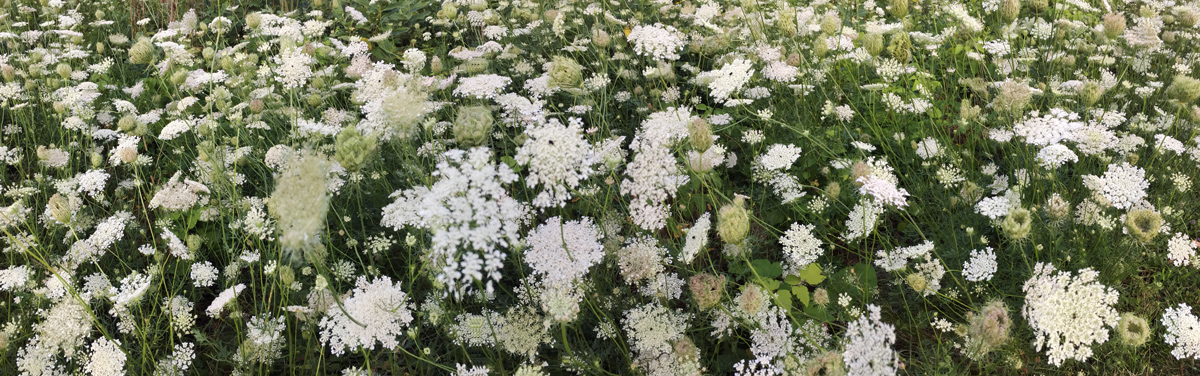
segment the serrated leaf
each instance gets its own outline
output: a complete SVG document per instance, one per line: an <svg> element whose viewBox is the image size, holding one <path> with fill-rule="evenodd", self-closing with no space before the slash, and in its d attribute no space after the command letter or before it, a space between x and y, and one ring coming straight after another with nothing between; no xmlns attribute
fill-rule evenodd
<svg viewBox="0 0 1200 376"><path fill-rule="evenodd" d="M792 302L792 294L787 290L778 290L776 297L776 303L781 307L790 309Z"/></svg>
<svg viewBox="0 0 1200 376"><path fill-rule="evenodd" d="M779 289L781 283L777 280L771 279L765 279L760 281L760 283L765 289L770 290L774 290Z"/></svg>
<svg viewBox="0 0 1200 376"><path fill-rule="evenodd" d="M800 277L793 275L789 275L785 277L785 282L792 285L798 285L800 284L802 280Z"/></svg>
<svg viewBox="0 0 1200 376"><path fill-rule="evenodd" d="M799 277L803 279L807 283L811 285L815 285L820 283L826 279L826 276L822 275L820 266L815 263L810 263L805 269L799 272Z"/></svg>
<svg viewBox="0 0 1200 376"><path fill-rule="evenodd" d="M805 286L793 286L791 290L793 295L799 299L802 304L806 307L808 307L810 303L810 298L808 288Z"/></svg>
<svg viewBox="0 0 1200 376"><path fill-rule="evenodd" d="M759 259L751 261L751 266L758 278L769 279L779 277L782 273L782 268L778 263L774 263L764 259Z"/></svg>

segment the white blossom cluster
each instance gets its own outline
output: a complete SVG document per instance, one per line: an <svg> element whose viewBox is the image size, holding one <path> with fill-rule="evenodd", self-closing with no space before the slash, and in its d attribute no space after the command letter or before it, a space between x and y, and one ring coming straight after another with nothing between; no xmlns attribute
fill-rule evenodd
<svg viewBox="0 0 1200 376"><path fill-rule="evenodd" d="M369 350L374 349L377 343L384 348L395 348L399 344L398 339L413 318L408 302L407 294L401 290L399 283L394 283L388 276L381 276L369 281L366 276L359 276L349 298L340 304L340 308L332 307L319 324L322 345L329 345L332 354L341 355L345 350L356 351L361 348Z"/></svg>
<svg viewBox="0 0 1200 376"><path fill-rule="evenodd" d="M590 268L601 261L604 255L603 248L599 240L600 234L599 229L593 224L591 219L586 217L576 221L564 221L556 216L547 220L528 235L526 241L529 246L524 255L524 259L534 270L534 274L542 277L546 284L564 287L579 281L585 276Z"/></svg>
<svg viewBox="0 0 1200 376"><path fill-rule="evenodd" d="M862 184L859 188L864 195L870 195L878 203L904 209L908 204L907 199L909 195L906 189L896 187L895 183L880 178L873 175L867 175L858 178L856 182Z"/></svg>
<svg viewBox="0 0 1200 376"><path fill-rule="evenodd" d="M659 229L665 226L668 213L665 201L674 196L679 186L687 183L689 179L679 166L669 147L687 135L687 125L693 118L688 107L666 109L667 110L651 114L643 123L641 129L630 145L630 150L637 153L627 167L626 172L627 179L621 183L621 192L632 197L629 209L636 225L644 229L651 230Z"/></svg>
<svg viewBox="0 0 1200 376"><path fill-rule="evenodd" d="M1167 308L1162 317L1162 324L1166 327L1165 342L1174 346L1171 352L1177 359L1191 358L1200 360L1200 318L1191 313L1192 307L1185 303L1180 303L1178 306Z"/></svg>
<svg viewBox="0 0 1200 376"><path fill-rule="evenodd" d="M1111 163L1103 176L1087 175L1083 176L1084 185L1093 191L1099 193L1115 207L1119 209L1126 209L1144 199L1147 195L1146 191L1149 187L1149 183L1146 179L1146 170L1125 162L1119 165Z"/></svg>
<svg viewBox="0 0 1200 376"><path fill-rule="evenodd" d="M1026 295L1022 316L1028 321L1034 332L1036 350L1046 349L1049 363L1060 367L1064 361L1070 359L1085 361L1093 355L1093 344L1102 344L1109 339L1110 330L1118 325L1119 315L1113 306L1118 302L1118 292L1096 281L1100 273L1089 268L1081 270L1074 276L1069 272L1060 272L1048 263L1039 263L1035 266L1033 275L1025 283L1023 289Z"/></svg>
<svg viewBox="0 0 1200 376"><path fill-rule="evenodd" d="M1079 114L1055 108L1043 116L1037 111L1031 112L1025 120L1014 125L1013 130L1015 135L1023 137L1027 143L1040 146L1046 146L1058 143L1065 140L1073 140L1073 136L1076 129L1083 127L1084 123L1079 120Z"/></svg>
<svg viewBox="0 0 1200 376"><path fill-rule="evenodd" d="M445 160L437 164L437 181L430 187L417 187L393 193L394 202L384 207L381 225L398 230L406 226L425 228L433 232L431 256L434 260L445 262L438 279L457 295L474 281L482 281L487 272L487 288L491 290L493 281L499 281L504 255L497 250L515 243L520 239L519 229L527 216L527 208L509 195L502 186L517 181L517 175L505 164L498 165L491 161L491 151L485 148L473 148L469 152L457 149L444 153Z"/></svg>
<svg viewBox="0 0 1200 376"><path fill-rule="evenodd" d="M696 78L699 83L706 84L710 91L710 94L716 102L729 103L737 93L739 93L750 80L754 73L753 65L749 60L741 59L736 59L717 70L700 73Z"/></svg>
<svg viewBox="0 0 1200 376"><path fill-rule="evenodd" d="M696 219L695 224L686 232L685 243L678 258L682 262L687 263L691 263L695 256L707 246L712 223L710 213L706 212Z"/></svg>
<svg viewBox="0 0 1200 376"><path fill-rule="evenodd" d="M896 340L895 329L893 325L882 322L881 317L881 307L872 304L867 307L867 314L861 316L856 320L850 322L844 335L845 349L842 353L847 375L896 375L899 364L899 357L892 348Z"/></svg>
<svg viewBox="0 0 1200 376"><path fill-rule="evenodd" d="M517 150L516 161L529 166L529 173L525 177L526 185L531 188L541 185L543 189L533 200L533 205L539 207L563 206L571 197L570 190L578 188L581 182L595 172L593 166L598 160L591 146L583 136L582 119L571 118L566 125L553 118L542 124L525 129L529 139Z"/></svg>
<svg viewBox="0 0 1200 376"><path fill-rule="evenodd" d="M672 26L666 26L659 23L652 25L642 25L634 26L626 38L633 43L635 52L639 55L646 56L655 60L667 60L672 61L680 58L678 52L685 47L686 41L681 33Z"/></svg>
<svg viewBox="0 0 1200 376"><path fill-rule="evenodd" d="M802 224L795 222L791 226L780 239L780 243L783 247L784 252L791 264L795 266L800 267L813 263L823 254L822 246L822 242L813 235L814 225L810 224Z"/></svg>
<svg viewBox="0 0 1200 376"><path fill-rule="evenodd" d="M1176 232L1167 243L1167 259L1174 265L1178 267L1191 265L1193 260L1196 256L1197 243L1185 234Z"/></svg>
<svg viewBox="0 0 1200 376"><path fill-rule="evenodd" d="M979 282L991 280L998 267L995 253L991 247L987 247L983 250L972 250L970 259L964 264L962 272L964 279L975 282Z"/></svg>

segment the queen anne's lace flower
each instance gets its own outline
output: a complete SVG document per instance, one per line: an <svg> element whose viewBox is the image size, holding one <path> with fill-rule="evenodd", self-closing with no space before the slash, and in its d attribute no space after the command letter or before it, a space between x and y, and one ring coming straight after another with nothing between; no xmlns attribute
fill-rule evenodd
<svg viewBox="0 0 1200 376"><path fill-rule="evenodd" d="M546 282L553 285L565 286L582 278L592 266L600 262L604 255L603 247L599 241L599 229L586 217L578 221L563 222L560 217L552 217L530 234L527 239L530 249L525 252L525 261L533 267L535 274L543 276Z"/></svg>
<svg viewBox="0 0 1200 376"><path fill-rule="evenodd" d="M483 273L488 273L487 289L492 290L492 281L499 281L504 254L496 249L516 243L520 238L520 226L526 220L527 208L509 195L502 185L514 183L518 177L508 165L491 162L491 151L486 148L474 148L469 151L453 150L445 153L445 160L438 164L438 170L433 174L439 178L431 187L420 186L391 194L396 201L384 207L381 225L398 230L405 226L425 228L433 232L431 259L446 262L438 279L458 295L475 280L482 280Z"/></svg>
<svg viewBox="0 0 1200 376"><path fill-rule="evenodd" d="M1168 241L1167 248L1167 258L1176 266L1187 266L1191 264L1193 258L1197 255L1195 251L1197 247L1196 243L1185 234L1181 233L1175 233L1173 237Z"/></svg>
<svg viewBox="0 0 1200 376"><path fill-rule="evenodd" d="M1162 318L1162 323L1166 327L1165 342L1174 347L1171 353L1178 359L1191 358L1200 360L1200 318L1191 313L1192 307L1185 303L1181 303L1176 307L1168 308Z"/></svg>
<svg viewBox="0 0 1200 376"><path fill-rule="evenodd" d="M1033 276L1023 285L1027 301L1021 313L1032 327L1035 337L1035 346L1037 350L1047 349L1049 363L1059 367L1067 358L1085 362L1093 354L1092 345L1108 341L1110 330L1119 324L1119 315L1113 307L1118 299L1118 293L1113 289L1105 286L1097 281L1099 273L1089 268L1081 270L1074 277L1068 272L1059 272L1050 264L1038 263L1035 267Z"/></svg>
<svg viewBox="0 0 1200 376"><path fill-rule="evenodd" d="M868 305L868 314L860 316L857 320L850 322L845 333L845 349L842 354L848 375L894 375L897 371L899 359L892 347L896 339L894 326L881 321L881 308L875 305Z"/></svg>
<svg viewBox="0 0 1200 376"><path fill-rule="evenodd" d="M987 281L991 279L997 270L998 266L996 259L996 255L991 247L986 247L983 251L977 250L972 250L970 259L963 266L962 274L966 280L976 282Z"/></svg>
<svg viewBox="0 0 1200 376"><path fill-rule="evenodd" d="M1099 192L1104 198L1111 202L1112 206L1121 209L1126 209L1145 198L1147 194L1145 190L1149 188L1149 183L1145 177L1146 171L1140 167L1132 166L1126 162L1119 165L1111 163L1102 178L1091 175L1083 175L1084 185L1095 192Z"/></svg>
<svg viewBox="0 0 1200 376"><path fill-rule="evenodd" d="M717 70L700 73L696 79L700 82L706 82L712 96L716 101L723 102L731 100L733 95L741 91L750 80L754 72L753 66L750 61L743 59L736 59Z"/></svg>
<svg viewBox="0 0 1200 376"><path fill-rule="evenodd" d="M346 350L352 351L362 348L373 351L377 342L384 348L394 348L399 345L398 338L402 335L405 328L413 319L407 299L407 294L401 290L399 283L394 284L388 276L381 276L369 282L365 276L360 276L350 297L343 302L340 307L330 307L328 315L319 322L322 345L330 345L332 354L341 355Z"/></svg>
<svg viewBox="0 0 1200 376"><path fill-rule="evenodd" d="M857 182L862 184L860 191L871 196L878 202L882 204L894 206L900 208L906 207L908 193L905 189L899 188L893 183L877 177L873 175L866 175L858 178Z"/></svg>
<svg viewBox="0 0 1200 376"><path fill-rule="evenodd" d="M686 44L681 33L671 26L665 26L660 23L650 26L637 25L628 34L627 39L634 44L634 50L638 55L647 56L657 60L679 60L678 52L683 49Z"/></svg>
<svg viewBox="0 0 1200 376"><path fill-rule="evenodd" d="M582 134L582 121L577 118L571 118L566 126L556 119L552 119L545 123L525 130L529 138L519 149L515 158L517 162L529 165L529 174L525 177L526 185L531 188L540 184L544 188L533 200L534 205L540 207L563 206L570 197L570 189L578 188L580 183L594 172L593 165L598 161L590 145Z"/></svg>
<svg viewBox="0 0 1200 376"><path fill-rule="evenodd" d="M822 254L822 242L814 236L812 232L816 226L809 224L801 224L797 222L792 224L789 230L785 232L784 236L780 238L780 242L787 257L789 262L794 266L801 267L816 261Z"/></svg>

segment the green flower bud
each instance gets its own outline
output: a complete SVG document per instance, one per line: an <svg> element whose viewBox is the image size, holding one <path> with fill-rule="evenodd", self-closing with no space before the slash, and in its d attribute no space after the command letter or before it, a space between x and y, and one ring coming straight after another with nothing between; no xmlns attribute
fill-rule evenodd
<svg viewBox="0 0 1200 376"><path fill-rule="evenodd" d="M59 63L56 67L56 72L61 78L66 79L70 79L73 72L72 67L68 63L62 62L64 63Z"/></svg>
<svg viewBox="0 0 1200 376"><path fill-rule="evenodd" d="M1049 4L1049 0L1028 0L1027 4L1031 10L1036 13L1039 13L1043 11L1047 8Z"/></svg>
<svg viewBox="0 0 1200 376"><path fill-rule="evenodd" d="M105 50L106 45L102 42L97 42L95 46L96 50L98 54L103 54Z"/></svg>
<svg viewBox="0 0 1200 376"><path fill-rule="evenodd" d="M552 87L567 88L575 88L580 86L582 82L582 72L583 68L579 63L572 59L561 56L554 56L551 62L550 67L547 73L549 77L548 86Z"/></svg>
<svg viewBox="0 0 1200 376"><path fill-rule="evenodd" d="M153 61L154 55L154 48L149 38L140 38L129 50L129 61L133 64L149 64Z"/></svg>
<svg viewBox="0 0 1200 376"><path fill-rule="evenodd" d="M1126 19L1122 14L1112 13L1104 15L1103 19L1104 33L1109 38L1115 38L1123 34L1126 29Z"/></svg>
<svg viewBox="0 0 1200 376"><path fill-rule="evenodd" d="M828 52L828 48L827 41L828 35L824 34L821 34L814 39L812 48L813 54L818 57L822 57Z"/></svg>
<svg viewBox="0 0 1200 376"><path fill-rule="evenodd" d="M323 98L318 94L312 94L308 96L307 96L306 100L308 105L314 107L320 106L323 102Z"/></svg>
<svg viewBox="0 0 1200 376"><path fill-rule="evenodd" d="M467 106L460 107L453 127L453 131L456 141L463 146L476 146L485 144L491 132L494 121L490 107L486 106Z"/></svg>
<svg viewBox="0 0 1200 376"><path fill-rule="evenodd" d="M1178 13L1176 17L1176 21L1184 28L1191 28L1195 26L1200 18L1200 13L1197 13L1193 8L1189 7L1177 7Z"/></svg>
<svg viewBox="0 0 1200 376"><path fill-rule="evenodd" d="M1029 210L1022 208L1013 208L1001 223L1001 227L1005 235L1013 239L1022 239L1028 236L1032 228L1032 217Z"/></svg>
<svg viewBox="0 0 1200 376"><path fill-rule="evenodd" d="M891 56L902 63L908 62L911 58L911 51L912 45L909 37L906 32L901 31L893 34L888 47L888 51Z"/></svg>
<svg viewBox="0 0 1200 376"><path fill-rule="evenodd" d="M173 84L177 85L181 85L185 83L188 76L188 71L181 69L172 74L170 80Z"/></svg>
<svg viewBox="0 0 1200 376"><path fill-rule="evenodd" d="M1010 23L1018 17L1021 7L1021 0L1001 0L1001 3L998 12L1001 19L1004 23Z"/></svg>
<svg viewBox="0 0 1200 376"><path fill-rule="evenodd" d="M189 252L194 253L200 250L203 245L203 238L196 234L189 234L186 238L186 244Z"/></svg>
<svg viewBox="0 0 1200 376"><path fill-rule="evenodd" d="M1104 91L1097 83L1089 81L1080 89L1078 95L1081 103L1088 107L1092 106L1100 100L1104 92Z"/></svg>
<svg viewBox="0 0 1200 376"><path fill-rule="evenodd" d="M899 18L904 18L908 14L909 0L891 0L890 5L888 10L894 17Z"/></svg>
<svg viewBox="0 0 1200 376"><path fill-rule="evenodd" d="M1128 233L1136 239L1144 243L1149 243L1159 234L1163 221L1162 215L1150 209L1137 209L1129 212L1126 216L1125 227Z"/></svg>
<svg viewBox="0 0 1200 376"><path fill-rule="evenodd" d="M725 243L730 244L740 244L747 237L749 229L749 216L747 211L744 206L744 198L738 195L733 202L725 205L718 211L718 234Z"/></svg>
<svg viewBox="0 0 1200 376"><path fill-rule="evenodd" d="M842 21L837 14L830 12L832 13L826 13L822 20L820 24L820 28L823 33L831 35L836 33L840 30L842 25Z"/></svg>
<svg viewBox="0 0 1200 376"><path fill-rule="evenodd" d="M863 35L863 47L873 56L879 56L883 49L883 35L879 33L868 33Z"/></svg>
<svg viewBox="0 0 1200 376"><path fill-rule="evenodd" d="M356 171L369 163L377 147L376 137L363 135L354 126L348 126L341 131L337 136L335 147L335 158L341 166L350 171Z"/></svg>
<svg viewBox="0 0 1200 376"><path fill-rule="evenodd" d="M257 12L248 14L245 18L246 26L251 29L257 29L261 22L261 14Z"/></svg>
<svg viewBox="0 0 1200 376"><path fill-rule="evenodd" d="M65 224L70 224L73 217L73 214L71 208L67 199L60 194L56 193L49 199L48 208L51 215L58 222Z"/></svg>
<svg viewBox="0 0 1200 376"><path fill-rule="evenodd" d="M435 56L430 59L430 65L431 73L435 75L442 73L444 67L442 61L439 57Z"/></svg>
<svg viewBox="0 0 1200 376"><path fill-rule="evenodd" d="M707 310L719 304L724 294L724 287L727 279L722 275L706 274L697 274L689 279L689 288L697 304L701 310Z"/></svg>
<svg viewBox="0 0 1200 376"><path fill-rule="evenodd" d="M99 168L103 166L104 162L104 157L100 153L93 151L90 155L90 161L93 168Z"/></svg>
<svg viewBox="0 0 1200 376"><path fill-rule="evenodd" d="M1117 328L1118 336L1121 344L1134 348L1139 347L1147 343L1152 334L1152 328L1147 320L1131 312L1122 314Z"/></svg>
<svg viewBox="0 0 1200 376"><path fill-rule="evenodd" d="M291 266L287 265L280 265L278 269L280 281L283 285L288 286L292 285L295 280L295 271Z"/></svg>
<svg viewBox="0 0 1200 376"><path fill-rule="evenodd" d="M921 293L925 292L925 291L928 286L928 280L923 274L919 273L909 273L904 279L906 283L911 288L916 292Z"/></svg>
<svg viewBox="0 0 1200 376"><path fill-rule="evenodd" d="M451 2L444 3L440 12L441 16L447 19L455 19L458 14L458 10L456 6Z"/></svg>
<svg viewBox="0 0 1200 376"><path fill-rule="evenodd" d="M707 150L712 146L714 139L711 127L708 122L701 118L697 118L688 124L689 136L689 140L694 150L702 152Z"/></svg>
<svg viewBox="0 0 1200 376"><path fill-rule="evenodd" d="M1170 98L1174 99L1182 103L1190 103L1200 97L1200 80L1181 75L1176 75L1169 87L1165 90L1165 94Z"/></svg>
<svg viewBox="0 0 1200 376"><path fill-rule="evenodd" d="M15 77L16 69L12 65L4 64L0 69L0 74L6 82L11 82L15 80L16 76Z"/></svg>

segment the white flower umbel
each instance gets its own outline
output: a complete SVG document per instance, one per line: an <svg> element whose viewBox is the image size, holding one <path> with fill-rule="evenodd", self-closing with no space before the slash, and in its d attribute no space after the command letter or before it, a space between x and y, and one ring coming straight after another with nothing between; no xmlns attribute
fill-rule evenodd
<svg viewBox="0 0 1200 376"><path fill-rule="evenodd" d="M823 253L822 246L822 242L814 236L812 232L816 226L809 224L801 224L797 222L792 224L791 226L779 240L788 259L793 266L802 267L816 261Z"/></svg>
<svg viewBox="0 0 1200 376"><path fill-rule="evenodd" d="M1081 270L1073 277L1070 272L1060 272L1048 263L1037 263L1033 275L1024 285L1026 301L1022 314L1034 331L1036 350L1047 349L1049 363L1059 367L1067 358L1085 362L1093 354L1092 345L1107 342L1110 330L1119 324L1119 315L1113 307L1118 299L1117 291L1096 281L1100 273L1089 268Z"/></svg>
<svg viewBox="0 0 1200 376"><path fill-rule="evenodd" d="M534 199L532 203L538 207L563 206L571 197L570 190L578 188L581 182L596 171L592 168L598 160L591 146L583 136L583 123L581 119L572 118L564 125L556 119L551 119L543 124L525 129L529 138L517 151L515 158L518 163L529 166L529 172L525 179L527 187L532 188L540 185L544 188Z"/></svg>
<svg viewBox="0 0 1200 376"><path fill-rule="evenodd" d="M1175 233L1173 237L1168 241L1167 248L1167 258L1176 266L1187 266L1191 264L1193 259L1196 255L1197 244L1190 237L1182 233Z"/></svg>
<svg viewBox="0 0 1200 376"><path fill-rule="evenodd" d="M1149 182L1145 179L1146 171L1139 167L1133 166L1126 162L1119 165L1111 163L1102 178L1092 175L1083 175L1084 185L1093 191L1099 193L1115 207L1119 209L1126 209L1148 196L1146 191L1149 187Z"/></svg>
<svg viewBox="0 0 1200 376"><path fill-rule="evenodd" d="M976 282L988 281L992 278L998 267L996 259L996 255L991 247L987 247L983 250L972 250L970 259L963 266L962 274L966 280Z"/></svg>
<svg viewBox="0 0 1200 376"><path fill-rule="evenodd" d="M845 349L842 354L848 375L896 375L899 359L892 347L896 340L895 330L894 326L881 321L881 310L879 306L873 305L868 305L868 314L860 316L857 320L850 322L845 335Z"/></svg>
<svg viewBox="0 0 1200 376"><path fill-rule="evenodd" d="M909 195L905 189L899 188L893 183L873 175L867 175L858 178L856 182L863 184L859 188L862 194L871 196L879 203L899 208L903 208L907 206L907 198Z"/></svg>
<svg viewBox="0 0 1200 376"><path fill-rule="evenodd" d="M634 44L634 50L638 55L650 57L655 60L679 60L678 52L684 48L686 43L683 33L670 26L665 26L660 23L647 26L639 25L634 27L627 36L628 40Z"/></svg>
<svg viewBox="0 0 1200 376"><path fill-rule="evenodd" d="M1178 359L1190 358L1195 359L1200 359L1200 318L1191 313L1192 307L1185 303L1181 303L1176 307L1168 308L1162 318L1162 323L1166 327L1165 342L1174 347L1171 353Z"/></svg>
<svg viewBox="0 0 1200 376"><path fill-rule="evenodd" d="M528 236L527 243L531 246L525 253L525 260L534 270L534 274L543 276L545 282L552 285L564 287L581 279L592 266L600 262L604 256L603 247L599 241L599 229L586 217L578 221L563 222L560 217L551 217Z"/></svg>
<svg viewBox="0 0 1200 376"><path fill-rule="evenodd" d="M846 225L847 229L844 237L847 241L859 239L873 233L879 217L883 211L883 206L871 199L861 199L851 210L846 221Z"/></svg>
<svg viewBox="0 0 1200 376"><path fill-rule="evenodd" d="M682 249L679 256L679 260L685 263L691 263L695 256L707 246L712 223L710 213L706 212L697 219L695 223L686 233L685 244Z"/></svg>
<svg viewBox="0 0 1200 376"><path fill-rule="evenodd" d="M406 293L401 290L399 283L393 284L389 277L381 276L368 283L366 276L360 276L350 297L339 307L330 307L329 314L319 322L322 345L329 345L333 355L342 355L345 350L355 351L361 347L372 351L378 342L385 349L394 348L399 345L398 339L407 325L413 320Z"/></svg>
<svg viewBox="0 0 1200 376"><path fill-rule="evenodd" d="M516 243L520 238L519 230L527 215L527 208L520 202L509 196L503 185L514 183L518 177L507 164L495 164L491 159L491 151L486 148L474 148L469 151L453 150L446 152L433 175L439 179L430 187L421 186L393 193L394 202L383 208L382 225L398 230L406 226L428 229L433 233L431 258L437 262L446 261L437 279L458 297L473 281L484 280L483 274L487 272L486 290L492 291L492 281L499 281L504 255L497 248Z"/></svg>

